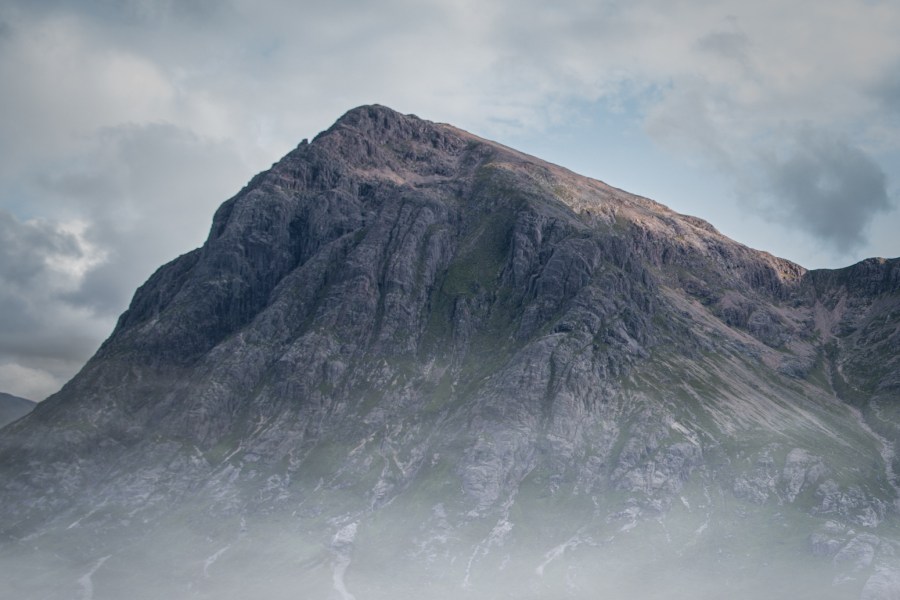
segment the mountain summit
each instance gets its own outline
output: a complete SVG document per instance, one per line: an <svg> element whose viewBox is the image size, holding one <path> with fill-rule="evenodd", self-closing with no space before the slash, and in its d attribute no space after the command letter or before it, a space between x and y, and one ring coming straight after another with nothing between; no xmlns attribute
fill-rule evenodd
<svg viewBox="0 0 900 600"><path fill-rule="evenodd" d="M728 240L707 223L455 128L374 106L353 109L311 142L304 142L217 209L206 244L162 267L140 288L110 337L76 377L26 417L0 432L0 595L26 598L329 598L366 600L429 598L900 598L900 459L900 260L871 259L839 271L812 271Z"/></svg>

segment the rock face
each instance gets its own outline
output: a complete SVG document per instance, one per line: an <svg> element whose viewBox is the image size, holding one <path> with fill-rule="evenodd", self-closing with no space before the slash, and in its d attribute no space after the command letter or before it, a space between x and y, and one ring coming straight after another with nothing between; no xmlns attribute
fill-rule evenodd
<svg viewBox="0 0 900 600"><path fill-rule="evenodd" d="M29 413L35 406L35 402L16 396L0 392L0 428L19 419Z"/></svg>
<svg viewBox="0 0 900 600"><path fill-rule="evenodd" d="M139 289L111 336L78 376L26 418L0 432L1 596L51 598L457 598L736 597L900 599L897 442L900 438L900 260L873 259L839 271L813 271L734 243L705 222L456 129L369 105L351 111L310 143L306 141L219 208L204 246L165 265Z"/></svg>

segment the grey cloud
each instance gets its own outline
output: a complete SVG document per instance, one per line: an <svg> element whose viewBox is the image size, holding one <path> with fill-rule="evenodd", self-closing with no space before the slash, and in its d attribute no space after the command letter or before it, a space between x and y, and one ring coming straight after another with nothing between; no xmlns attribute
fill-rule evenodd
<svg viewBox="0 0 900 600"><path fill-rule="evenodd" d="M41 320L39 315L34 315L32 307L16 306L17 312L9 313L9 318L24 317L23 322L31 326L26 330L21 327L4 328L0 336L0 357L25 365L52 363L79 366L85 362L96 350L103 338L97 331L93 331L77 322L78 317L74 315L64 318L57 316L52 319ZM10 306L0 299L0 306L5 310ZM51 303L40 303L42 307L53 308ZM75 372L69 372L70 377Z"/></svg>
<svg viewBox="0 0 900 600"><path fill-rule="evenodd" d="M215 207L238 190L252 175L230 145L205 139L179 127L159 125L108 127L82 148L83 155L69 157L66 170L48 170L32 181L32 197L41 198L46 206L55 206L85 228L77 234L67 230L61 223L49 221L21 221L7 211L0 211L0 352L0 389L16 390L17 381L4 381L4 377L30 377L32 394L53 392L90 357L126 306L133 292L159 265L202 243ZM83 273L70 268L81 260Z"/></svg>
<svg viewBox="0 0 900 600"><path fill-rule="evenodd" d="M869 92L882 107L889 113L900 115L900 63L892 69L885 73L877 83L869 88Z"/></svg>
<svg viewBox="0 0 900 600"><path fill-rule="evenodd" d="M46 269L47 258L53 256L67 256L71 258L81 258L82 251L74 235L53 227L50 223L41 221L21 223L9 212L0 210L0 248L4 249L0 255L0 277L5 289L27 285L34 280L39 279Z"/></svg>
<svg viewBox="0 0 900 600"><path fill-rule="evenodd" d="M138 20L155 20L173 18L186 18L200 20L206 20L229 9L229 2L217 0L170 0L166 1L154 0L106 0L100 3L107 12L111 9Z"/></svg>
<svg viewBox="0 0 900 600"><path fill-rule="evenodd" d="M0 315L0 389L19 390L21 373L30 373L27 391L37 397L46 396L71 376L97 346L100 340L97 321L84 313L73 309L61 298L75 283L59 262L84 259L84 249L75 235L48 221L20 221L8 212L0 210ZM12 382L4 379L9 373L18 374Z"/></svg>
<svg viewBox="0 0 900 600"><path fill-rule="evenodd" d="M141 25L164 22L177 19L205 20L228 10L230 3L225 1L211 0L99 0L76 2L65 0L42 0L38 2L22 0L13 0L8 4L15 5L17 9L39 15L56 14L63 12L82 15L98 21L116 22L124 24Z"/></svg>
<svg viewBox="0 0 900 600"><path fill-rule="evenodd" d="M886 186L887 179L881 167L863 151L844 140L834 138L820 132L804 131L799 134L793 152L788 158L769 162L767 176L777 203L777 211L790 219L790 225L807 232L839 252L847 252L865 243L865 230L877 214L887 211L891 208Z"/></svg>
<svg viewBox="0 0 900 600"><path fill-rule="evenodd" d="M729 99L707 85L704 81L697 79L683 82L662 91L660 99L647 112L643 127L651 137L671 150L688 158L699 157L710 162L722 171L733 171L736 159L734 150L722 134L721 107L729 105Z"/></svg>
<svg viewBox="0 0 900 600"><path fill-rule="evenodd" d="M179 127L156 124L144 126L131 125L107 129L100 133L86 160L73 170L39 178L40 187L62 201L77 201L90 225L85 232L86 239L107 253L107 259L86 273L80 287L62 296L66 301L104 316L115 316L124 310L134 290L161 264L202 243L215 207L238 190L252 174L229 145L207 140Z"/></svg>
<svg viewBox="0 0 900 600"><path fill-rule="evenodd" d="M723 57L741 63L746 63L747 59L747 53L750 43L746 35L741 32L728 32L721 31L710 33L704 36L697 41L696 46L699 50Z"/></svg>

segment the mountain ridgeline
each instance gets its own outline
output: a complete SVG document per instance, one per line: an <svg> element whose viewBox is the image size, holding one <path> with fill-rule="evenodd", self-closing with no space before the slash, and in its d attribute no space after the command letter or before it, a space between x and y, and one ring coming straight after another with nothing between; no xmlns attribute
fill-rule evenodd
<svg viewBox="0 0 900 600"><path fill-rule="evenodd" d="M368 105L349 112L310 143L304 142L217 209L206 244L160 268L137 292L109 339L76 377L26 417L0 432L0 595L23 598L326 598L368 600L415 598L795 598L884 600L900 598L900 457L900 260L871 259L845 269L812 271L733 242L702 221L455 128Z"/></svg>

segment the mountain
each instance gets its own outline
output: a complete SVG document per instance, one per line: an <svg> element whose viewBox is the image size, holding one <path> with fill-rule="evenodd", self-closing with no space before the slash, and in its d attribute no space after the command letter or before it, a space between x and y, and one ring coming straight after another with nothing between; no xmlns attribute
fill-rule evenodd
<svg viewBox="0 0 900 600"><path fill-rule="evenodd" d="M5 393L0 392L0 428L24 416L33 410L35 403L29 400Z"/></svg>
<svg viewBox="0 0 900 600"><path fill-rule="evenodd" d="M74 379L23 419L0 432L0 596L24 598L441 598L900 598L900 457L900 260L871 259L845 269L818 272L740 245L700 220L446 125L368 105L352 110L312 141L304 142L217 209L206 244L164 265L139 289L108 340Z"/></svg>

